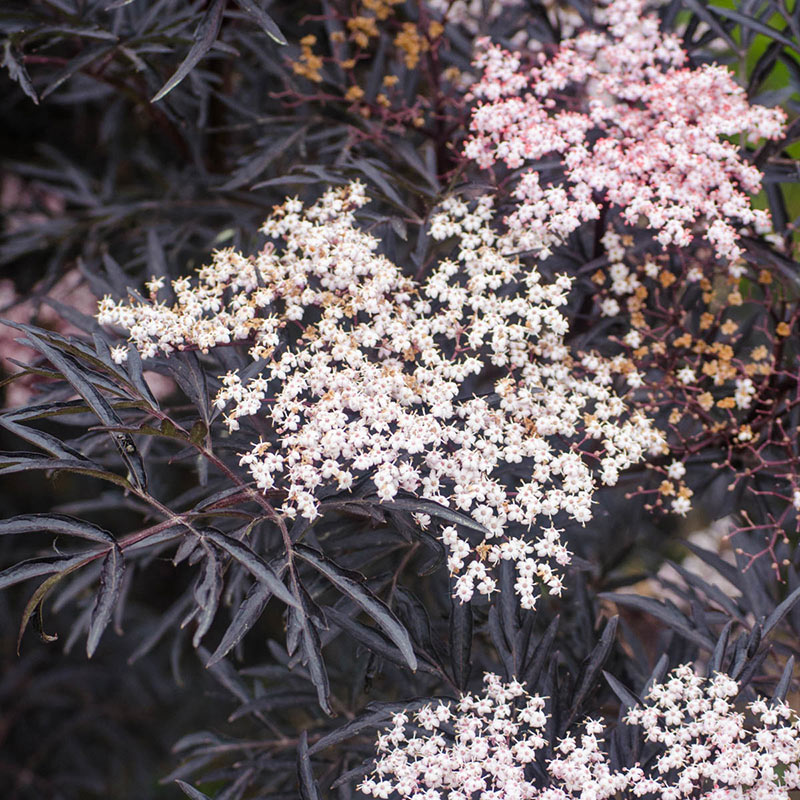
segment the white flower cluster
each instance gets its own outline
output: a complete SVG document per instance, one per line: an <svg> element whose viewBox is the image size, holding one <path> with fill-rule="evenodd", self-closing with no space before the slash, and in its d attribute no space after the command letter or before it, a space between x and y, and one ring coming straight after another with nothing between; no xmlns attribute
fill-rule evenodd
<svg viewBox="0 0 800 800"><path fill-rule="evenodd" d="M557 747L561 755L549 763L549 772L560 784L542 793L543 800L566 800L578 796L604 800L623 792L640 797L655 797L668 800L691 797L708 800L787 800L800 785L800 719L783 701L769 704L761 698L747 705L749 716L736 707L739 684L727 675L716 673L708 679L697 676L689 665L682 665L673 671L663 683L654 685L643 705L629 711L625 722L640 726L643 741L661 746L651 766L646 769L639 765L616 772L610 769L607 755L600 748L598 739L588 730L579 743L572 737L565 737Z"/></svg>
<svg viewBox="0 0 800 800"><path fill-rule="evenodd" d="M504 683L499 676L489 673L484 676L485 689L482 695L464 694L454 708L444 703L424 707L413 714L413 724L407 713L394 714L392 727L377 738L378 759L373 774L358 787L362 793L378 798L389 798L395 791L399 797L418 800L466 800L476 797L486 800L520 800L536 796L535 787L526 779L525 766L536 758L536 753L547 743L541 734L547 721L544 697L528 694L519 682Z"/></svg>
<svg viewBox="0 0 800 800"><path fill-rule="evenodd" d="M460 201L450 201L432 225L434 237L457 236L457 257L440 261L424 284L413 282L377 250L379 242L355 224L355 210L366 202L361 184L330 190L309 209L293 198L275 209L262 231L285 242L279 253L271 244L251 259L230 250L219 252L193 283L184 277L172 283L178 300L172 307L157 301L101 302L100 322L125 328L144 357L192 346L203 350L237 340L250 341L250 356L268 362L262 373L245 381L236 372L225 375L216 401L231 431L239 428L241 418L262 413L276 435L260 441L242 457L260 488L286 490L283 514L316 517L320 487L350 488L357 476L369 476L381 500L392 500L401 490L465 512L486 528L484 540L475 546L451 526L442 532L459 598L467 601L475 591L489 596L498 588L491 571L502 559L515 562L518 590L524 606L534 607L537 581L560 593L559 567L570 560L551 518L562 511L582 524L589 520L596 478L585 451L599 464L599 481L613 485L621 470L664 448L663 439L640 414L630 411L612 389L613 366L593 355L577 363L562 340L568 325L560 310L571 282L562 276L547 286L537 271L497 252L490 199L483 198L472 211ZM536 538L509 535L509 527L529 528L545 516L552 521Z"/></svg>
<svg viewBox="0 0 800 800"><path fill-rule="evenodd" d="M588 719L576 733L561 738L554 748L557 755L546 765L547 781L533 779L533 772L525 769L547 743L541 735L547 721L544 698L529 695L517 681L505 683L496 675L486 674L484 695L463 695L454 708L443 703L423 708L413 714L395 714L392 727L377 738L377 762L373 774L358 787L362 793L378 798L394 796L411 800L606 800L616 797L713 800L789 800L790 793L800 788L800 720L784 702L768 703L760 699L748 704L749 716L737 710L734 700L740 689L736 681L717 672L710 680L696 676L687 664L674 669L663 683L654 685L644 704L630 711L625 722L639 726L644 743L655 743L659 750L651 763L613 770L603 739L606 727L599 721Z"/></svg>

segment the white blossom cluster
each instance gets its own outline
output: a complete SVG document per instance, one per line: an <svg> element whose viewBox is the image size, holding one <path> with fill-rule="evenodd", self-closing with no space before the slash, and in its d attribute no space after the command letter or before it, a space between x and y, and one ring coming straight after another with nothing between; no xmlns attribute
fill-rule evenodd
<svg viewBox="0 0 800 800"><path fill-rule="evenodd" d="M406 713L394 714L392 727L377 738L378 759L373 774L358 787L362 793L378 798L389 798L393 791L402 798L417 800L466 800L475 796L491 800L515 800L534 796L525 775L525 765L536 759L536 752L547 744L542 734L546 722L545 699L537 695L529 695L521 684L515 681L505 684L498 675L487 673L484 677L485 690L482 695L463 694L455 707L441 701L437 706L426 706L413 713L413 719ZM448 735L448 728L454 730L454 736Z"/></svg>
<svg viewBox="0 0 800 800"><path fill-rule="evenodd" d="M643 743L659 747L654 759L645 764L613 770L603 739L607 732L603 722L590 719L555 743L555 757L546 764L547 780L536 779L527 766L547 744L542 735L547 722L545 698L528 694L516 680L505 684L497 675L486 674L483 694L464 694L457 703L423 707L418 712L394 714L392 727L378 736L375 771L357 787L362 793L377 798L399 797L414 800L605 800L617 797L638 797L665 800L787 800L800 786L800 720L785 703L756 700L740 711L734 701L740 687L736 681L718 672L708 679L696 676L689 665L682 665L653 687L643 704L629 712L624 722L638 726Z"/></svg>
<svg viewBox="0 0 800 800"><path fill-rule="evenodd" d="M629 711L625 723L639 726L643 742L660 745L658 755L646 769L639 765L616 772L611 771L607 756L588 727L579 744L574 737L566 737L558 745L559 756L548 764L549 772L561 785L543 794L547 800L562 800L582 795L589 786L594 800L605 800L621 792L636 796L676 800L688 797L710 800L786 800L800 785L800 719L784 702L768 703L761 698L746 705L746 710L734 702L740 685L727 675L716 673L708 679L697 676L690 665L682 665L673 671L664 682L653 686L644 704Z"/></svg>
<svg viewBox="0 0 800 800"><path fill-rule="evenodd" d="M262 231L285 244L280 251L270 244L254 258L224 250L191 281L185 277L173 282L177 301L171 306L157 300L158 282L150 285L151 301L101 302L99 322L123 327L144 357L184 348L207 349L237 340L250 342L250 357L267 361L261 373L244 381L235 371L224 376L216 401L230 430L237 430L243 417L260 414L275 434L259 441L242 458L261 490L284 489L283 514L313 519L318 513L320 488L349 489L357 477L369 476L380 499L387 502L403 491L467 513L486 529L480 544L462 537L454 526L441 531L459 598L466 601L476 592L490 596L498 587L492 569L503 559L516 564L516 589L525 607L533 607L540 581L556 594L561 591L560 567L570 560L552 520L560 511L582 523L589 521L596 480L613 485L621 471L664 448L663 438L640 413L631 412L613 389L614 366L591 354L577 361L562 341L568 325L560 310L571 282L565 276L545 285L537 271L496 250L490 199L482 198L471 212L461 201L450 201L434 223L433 237L456 236L459 248L454 258L440 261L423 285L413 281L377 250L379 241L356 226L355 210L366 202L361 183L330 190L308 209L294 198L277 207ZM477 396L464 386L476 386L474 375L492 395ZM544 517L550 520L536 536L522 535Z"/></svg>

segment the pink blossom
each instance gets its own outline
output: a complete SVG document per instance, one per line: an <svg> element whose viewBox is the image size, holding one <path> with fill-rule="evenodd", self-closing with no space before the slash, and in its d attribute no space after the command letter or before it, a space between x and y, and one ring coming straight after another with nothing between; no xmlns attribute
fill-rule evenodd
<svg viewBox="0 0 800 800"><path fill-rule="evenodd" d="M785 120L784 111L751 105L726 68L716 65L685 67L686 56L676 36L659 32L657 17L644 14L644 0L614 0L597 11L597 22L606 25L605 32L585 31L564 42L550 59L541 54L533 67L522 67L522 57L485 41L475 64L483 71L470 96L477 101L464 154L484 169L500 160L513 170L557 154L563 164L563 183L541 187L537 171L523 173L514 193L518 207L507 217L509 248L547 252L586 221L597 219L603 203L619 207L624 222L653 229L661 245L687 246L698 232L713 245L718 258L731 263L741 256L738 226L768 222L765 213L752 210L748 195L760 189L761 173L743 160L737 147L722 137L745 135L750 142L781 137Z"/></svg>

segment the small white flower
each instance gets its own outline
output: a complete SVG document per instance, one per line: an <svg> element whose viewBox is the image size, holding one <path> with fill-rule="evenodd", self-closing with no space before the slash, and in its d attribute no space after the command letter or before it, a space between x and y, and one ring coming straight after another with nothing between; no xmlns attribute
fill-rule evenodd
<svg viewBox="0 0 800 800"><path fill-rule="evenodd" d="M683 463L678 461L672 461L667 468L667 473L668 477L674 480L680 480L686 473L686 469Z"/></svg>
<svg viewBox="0 0 800 800"><path fill-rule="evenodd" d="M110 349L111 358L115 363L120 365L126 362L128 358L128 347L125 345L118 345L111 348Z"/></svg>

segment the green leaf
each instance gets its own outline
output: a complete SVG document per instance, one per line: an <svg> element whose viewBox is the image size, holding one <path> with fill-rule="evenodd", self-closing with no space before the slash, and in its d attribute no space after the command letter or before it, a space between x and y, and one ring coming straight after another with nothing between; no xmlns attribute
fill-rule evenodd
<svg viewBox="0 0 800 800"><path fill-rule="evenodd" d="M191 442L197 445L203 445L208 431L207 427L202 420L197 420L193 425L189 433L189 435Z"/></svg>
<svg viewBox="0 0 800 800"><path fill-rule="evenodd" d="M83 565L83 559L78 559L76 563L70 564L56 574L46 579L36 590L28 602L23 612L17 639L17 654L19 654L23 636L29 622L34 615L35 626L43 641L50 642L57 640L57 635L49 635L44 632L42 615L43 611L43 601L54 586L71 572Z"/></svg>
<svg viewBox="0 0 800 800"><path fill-rule="evenodd" d="M194 35L194 43L186 57L174 74L150 101L154 103L162 99L182 81L209 51L218 37L227 0L215 0L209 6Z"/></svg>

